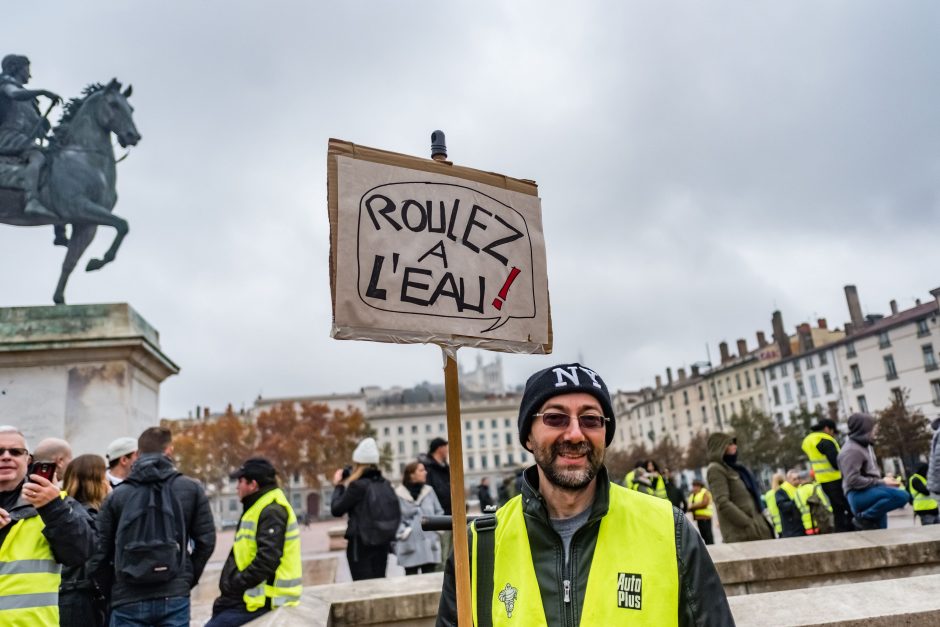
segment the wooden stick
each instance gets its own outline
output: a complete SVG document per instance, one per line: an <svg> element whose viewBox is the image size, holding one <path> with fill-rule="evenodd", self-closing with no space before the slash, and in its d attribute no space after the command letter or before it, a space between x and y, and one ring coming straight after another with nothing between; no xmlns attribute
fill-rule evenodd
<svg viewBox="0 0 940 627"><path fill-rule="evenodd" d="M448 445L450 468L454 564L455 569L458 618L458 624L462 627L472 625L471 589L467 528L466 505L464 486L460 405L458 374L456 360L445 352L445 365L444 369L447 418Z"/></svg>

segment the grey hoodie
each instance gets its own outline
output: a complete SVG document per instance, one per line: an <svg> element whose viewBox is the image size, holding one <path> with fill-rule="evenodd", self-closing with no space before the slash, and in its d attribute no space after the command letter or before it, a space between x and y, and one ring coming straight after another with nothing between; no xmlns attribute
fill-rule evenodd
<svg viewBox="0 0 940 627"><path fill-rule="evenodd" d="M934 433L928 458L929 468L927 478L927 487L930 493L936 498L940 495L940 416L932 421L932 426Z"/></svg>
<svg viewBox="0 0 940 627"><path fill-rule="evenodd" d="M839 468L842 474L842 484L844 492L855 490L863 490L883 483L871 444L871 437L875 424L875 420L870 414L852 414L848 420L849 436L846 441L838 456Z"/></svg>

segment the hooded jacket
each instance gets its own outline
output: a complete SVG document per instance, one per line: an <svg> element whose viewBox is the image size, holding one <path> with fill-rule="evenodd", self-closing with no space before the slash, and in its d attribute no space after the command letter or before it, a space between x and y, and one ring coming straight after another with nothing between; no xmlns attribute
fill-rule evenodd
<svg viewBox="0 0 940 627"><path fill-rule="evenodd" d="M193 544L193 549L186 560L183 575L172 581L162 584L137 585L115 580L111 592L111 607L145 600L174 597L189 597L191 588L196 585L215 546L216 536L214 522L207 498L200 484L188 477L180 475L176 478L172 487L182 509L187 537ZM113 579L116 534L125 506L136 484L151 484L166 481L178 474L171 460L163 454L150 453L141 455L134 465L128 479L121 483L105 500L97 518L98 536L98 548L89 569L99 579Z"/></svg>
<svg viewBox="0 0 940 627"><path fill-rule="evenodd" d="M842 473L842 484L844 492L855 490L864 490L871 487L883 484L880 471L871 444L872 432L876 423L872 416L865 414L853 414L848 420L849 435L838 457L839 468Z"/></svg>
<svg viewBox="0 0 940 627"><path fill-rule="evenodd" d="M773 539L772 528L757 507L754 498L737 471L724 461L725 450L733 441L732 436L722 433L712 433L707 442L709 463L706 474L709 488L716 506L723 541L727 543L767 539Z"/></svg>
<svg viewBox="0 0 940 627"><path fill-rule="evenodd" d="M422 517L444 515L433 488L424 483L416 499L405 485L396 486L395 492L399 499L402 517L395 545L395 551L399 565L406 568L431 564L441 564L441 540L438 531L424 531L421 526Z"/></svg>
<svg viewBox="0 0 940 627"><path fill-rule="evenodd" d="M934 433L928 458L929 467L927 477L927 488L931 494L940 496L940 418L936 418L932 423Z"/></svg>
<svg viewBox="0 0 940 627"><path fill-rule="evenodd" d="M702 539L682 513L673 507L679 586L679 602L677 623L680 627L697 626L733 627L735 623L721 582ZM556 627L568 627L572 623L564 617L562 575L564 549L562 540L551 524L545 502L538 490L538 469L534 466L527 469L522 477L522 498L525 521L547 624ZM571 540L570 555L571 591L577 600L584 600L601 521L608 511L610 483L606 468L602 467L596 476L597 490L587 523L577 531ZM452 553L446 565L436 627L453 627L457 625L456 583ZM581 621L577 616L574 625Z"/></svg>

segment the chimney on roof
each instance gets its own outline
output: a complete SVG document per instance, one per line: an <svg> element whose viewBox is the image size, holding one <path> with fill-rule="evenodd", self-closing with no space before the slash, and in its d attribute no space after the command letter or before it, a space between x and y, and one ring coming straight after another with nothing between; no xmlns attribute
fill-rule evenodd
<svg viewBox="0 0 940 627"><path fill-rule="evenodd" d="M846 322L844 326L845 330L845 334L848 336L852 335L855 331L854 324L850 322Z"/></svg>
<svg viewBox="0 0 940 627"><path fill-rule="evenodd" d="M781 313L779 310L773 312L772 322L774 342L779 346L781 358L786 358L792 355L789 338L785 332Z"/></svg>
<svg viewBox="0 0 940 627"><path fill-rule="evenodd" d="M892 299L889 304L890 305L891 315L897 315L899 311L898 306L898 304L896 300Z"/></svg>
<svg viewBox="0 0 940 627"><path fill-rule="evenodd" d="M747 343L745 339L737 339L737 346L738 356L743 358L747 354L748 350L747 347Z"/></svg>
<svg viewBox="0 0 940 627"><path fill-rule="evenodd" d="M700 376L700 370L698 365L692 365L691 367L691 371L692 377L696 377Z"/></svg>
<svg viewBox="0 0 940 627"><path fill-rule="evenodd" d="M938 288L931 290L930 293L934 297L936 302L939 307L940 305L940 288Z"/></svg>
<svg viewBox="0 0 940 627"><path fill-rule="evenodd" d="M667 386L672 386L673 380L672 372L671 367L667 367L666 369L667 381Z"/></svg>
<svg viewBox="0 0 940 627"><path fill-rule="evenodd" d="M759 349L760 348L763 348L768 345L764 331L756 331L756 336Z"/></svg>
<svg viewBox="0 0 940 627"><path fill-rule="evenodd" d="M661 375L656 375L655 377L656 385L656 389L658 390L662 388L662 379Z"/></svg>
<svg viewBox="0 0 940 627"><path fill-rule="evenodd" d="M208 418L210 414L210 409L207 407L205 407L204 410L204 418Z"/></svg>
<svg viewBox="0 0 940 627"><path fill-rule="evenodd" d="M808 352L814 348L814 344L812 336L812 330L809 323L802 323L797 327L798 343L801 352Z"/></svg>
<svg viewBox="0 0 940 627"><path fill-rule="evenodd" d="M680 383L684 383L686 379L686 372L684 368L679 368L678 371L678 378Z"/></svg>
<svg viewBox="0 0 940 627"><path fill-rule="evenodd" d="M818 318L817 323L817 327L824 330L828 328L826 318Z"/></svg>
<svg viewBox="0 0 940 627"><path fill-rule="evenodd" d="M915 306L919 306L922 304L921 299L917 298L915 300Z"/></svg>
<svg viewBox="0 0 940 627"><path fill-rule="evenodd" d="M856 286L847 284L844 288L847 304L854 333L864 328L864 319Z"/></svg>
<svg viewBox="0 0 940 627"><path fill-rule="evenodd" d="M719 345L721 364L724 364L731 360L727 342L722 341Z"/></svg>

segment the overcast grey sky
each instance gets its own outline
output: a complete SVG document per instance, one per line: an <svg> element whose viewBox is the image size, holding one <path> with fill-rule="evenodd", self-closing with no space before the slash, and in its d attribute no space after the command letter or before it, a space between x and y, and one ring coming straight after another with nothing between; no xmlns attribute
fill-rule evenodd
<svg viewBox="0 0 940 627"><path fill-rule="evenodd" d="M329 137L426 157L432 129L444 129L454 163L538 181L542 203L555 342L553 356L503 356L509 384L521 383L533 369L581 357L617 389L652 384L655 373L705 359L705 343L717 359L717 343L770 331L771 312L779 307L788 328L820 316L839 326L848 318L841 286L857 283L865 312L885 312L892 297L905 309L940 285L940 93L940 5L930 2L495 2L244 2L212 1L22 3L4 8L4 49L32 58L33 85L73 97L88 82L117 78L134 84L135 117L143 139L119 167L117 212L132 225L117 262L96 273L75 272L66 295L69 303L128 302L159 330L164 351L183 368L162 387L161 414L179 417L195 406L249 405L255 396L319 394L442 379L439 348L332 340L328 273L329 231L326 206L326 150ZM50 304L64 249L51 247L52 230L0 227L0 306ZM102 228L90 252L100 257L112 234ZM463 362L473 363L473 350L459 351Z"/></svg>

